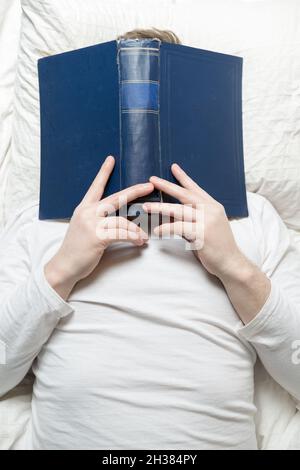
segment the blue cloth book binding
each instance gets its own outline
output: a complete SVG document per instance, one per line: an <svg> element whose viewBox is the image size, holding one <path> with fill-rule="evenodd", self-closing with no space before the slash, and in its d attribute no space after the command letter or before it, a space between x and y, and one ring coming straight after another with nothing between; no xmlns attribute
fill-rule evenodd
<svg viewBox="0 0 300 470"><path fill-rule="evenodd" d="M156 175L174 182L170 167L173 162L178 163L198 184L223 205L229 217L244 217L248 215L244 173L242 127L242 58L149 39L139 40L131 39L104 43L40 59L38 63L40 94L41 140L40 219L69 218L87 190L107 155L113 155L116 159L116 165L106 189L105 196L134 184L148 181L150 176ZM168 196L155 191L146 199L152 201L171 200Z"/></svg>

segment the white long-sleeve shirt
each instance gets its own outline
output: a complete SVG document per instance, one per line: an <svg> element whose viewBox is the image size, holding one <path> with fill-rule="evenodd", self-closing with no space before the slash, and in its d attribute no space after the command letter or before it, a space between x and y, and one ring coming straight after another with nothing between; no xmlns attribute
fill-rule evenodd
<svg viewBox="0 0 300 470"><path fill-rule="evenodd" d="M0 396L20 382L32 364L35 376L31 419L20 446L31 449L253 449L257 447L254 428L253 369L257 353L269 373L300 402L300 367L296 348L300 339L300 256L290 244L288 232L272 206L259 195L248 194L249 218L230 221L233 233L242 251L270 277L272 286L270 296L257 316L246 327L240 321L221 284L216 278L208 274L181 239L165 240L151 239L147 247L138 248L125 243L115 244L107 250L99 266L89 278L78 283L67 302L63 301L45 280L43 267L61 245L68 223L55 221L38 221L36 205L20 214L8 225L0 242Z"/></svg>

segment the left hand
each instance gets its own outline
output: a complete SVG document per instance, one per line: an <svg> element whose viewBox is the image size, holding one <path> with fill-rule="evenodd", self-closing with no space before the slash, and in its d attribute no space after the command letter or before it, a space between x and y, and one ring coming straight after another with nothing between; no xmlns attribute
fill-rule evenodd
<svg viewBox="0 0 300 470"><path fill-rule="evenodd" d="M222 277L238 273L243 265L249 262L239 249L236 243L223 206L197 185L177 164L173 164L171 168L173 175L179 182L181 186L175 184L155 176L151 177L150 181L155 188L174 197L179 200L182 204L158 203L146 203L142 206L147 213L156 213L175 218L169 223L164 223L154 229L155 235L178 235L193 243L194 252L196 256L208 272L222 279Z"/></svg>

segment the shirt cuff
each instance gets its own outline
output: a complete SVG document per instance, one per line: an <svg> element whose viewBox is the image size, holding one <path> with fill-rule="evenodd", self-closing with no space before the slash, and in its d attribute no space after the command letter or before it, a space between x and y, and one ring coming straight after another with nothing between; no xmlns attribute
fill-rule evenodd
<svg viewBox="0 0 300 470"><path fill-rule="evenodd" d="M247 324L239 329L238 332L240 336L249 341L253 340L255 336L261 333L272 319L273 316L277 309L280 302L280 290L271 282L271 290L269 295L265 303L257 315Z"/></svg>
<svg viewBox="0 0 300 470"><path fill-rule="evenodd" d="M73 312L74 310L70 305L70 304L63 300L58 294L50 285L47 280L44 273L44 267L40 265L34 273L34 280L37 287L42 296L45 300L51 309L57 313L60 318L64 317Z"/></svg>

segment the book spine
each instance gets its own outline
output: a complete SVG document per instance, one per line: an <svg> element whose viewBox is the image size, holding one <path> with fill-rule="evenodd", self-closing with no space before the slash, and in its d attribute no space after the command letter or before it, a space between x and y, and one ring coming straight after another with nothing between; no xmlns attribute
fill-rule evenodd
<svg viewBox="0 0 300 470"><path fill-rule="evenodd" d="M118 41L118 57L120 104L120 187L122 188L149 181L148 180L151 175L161 175L159 121L159 63L160 41L149 39L140 40L134 39ZM155 191L146 200L160 200L159 192Z"/></svg>

